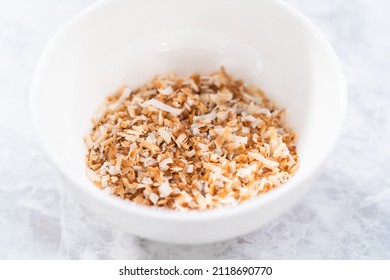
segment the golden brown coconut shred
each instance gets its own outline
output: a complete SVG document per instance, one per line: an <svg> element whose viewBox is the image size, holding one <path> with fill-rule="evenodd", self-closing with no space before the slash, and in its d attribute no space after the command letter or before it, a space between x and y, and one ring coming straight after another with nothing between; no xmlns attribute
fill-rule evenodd
<svg viewBox="0 0 390 280"><path fill-rule="evenodd" d="M298 165L298 157L295 144L295 133L284 126L285 110L277 108L265 95L262 90L254 87L247 87L241 80L233 80L222 68L219 72L208 75L194 74L188 77L178 76L172 74L157 77L148 84L133 90L126 87L121 88L116 95L107 98L106 104L98 110L92 121L93 129L84 139L88 149L86 160L88 177L99 187L119 197L142 204L180 210L201 210L235 205L266 192L284 183L296 172Z"/></svg>

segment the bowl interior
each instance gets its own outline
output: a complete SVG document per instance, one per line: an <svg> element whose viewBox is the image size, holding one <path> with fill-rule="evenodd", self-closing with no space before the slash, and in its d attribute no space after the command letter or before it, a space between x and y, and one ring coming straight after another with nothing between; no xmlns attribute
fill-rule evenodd
<svg viewBox="0 0 390 280"><path fill-rule="evenodd" d="M106 96L113 93L124 83L133 88L151 79L154 75L170 72L185 74L196 72L208 72L216 70L222 65L236 78L244 79L248 83L262 87L270 98L280 106L287 109L287 122L298 134L298 150L301 161L300 170L293 180L303 180L315 172L320 161L326 156L339 129L345 106L344 83L337 60L331 49L318 32L299 15L276 1L251 1L217 0L211 1L149 0L145 1L102 1L84 11L64 27L55 37L44 54L33 85L33 109L38 128L51 155L63 171L83 188L95 188L85 175L84 156L86 152L82 138L91 128L90 118Z"/></svg>

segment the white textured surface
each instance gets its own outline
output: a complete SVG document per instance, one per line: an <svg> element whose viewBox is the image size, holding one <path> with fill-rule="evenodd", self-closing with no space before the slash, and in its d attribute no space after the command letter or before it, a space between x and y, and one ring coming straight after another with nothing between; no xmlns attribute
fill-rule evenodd
<svg viewBox="0 0 390 280"><path fill-rule="evenodd" d="M390 58L390 20L387 14L390 9L390 2L386 0L336 0L322 1L290 0L286 1L302 11L323 31L335 48L341 59L349 85L349 107L344 131L322 174L302 201L289 212L255 232L230 241L200 246L180 246L156 243L134 237L110 225L92 214L87 213L72 195L66 192L66 185L38 143L31 124L28 106L28 89L34 69L45 46L57 29L73 15L93 1L89 0L62 0L10 1L0 0L0 259L50 259L54 258L91 259L144 258L148 259L175 258L200 259L204 258L257 259L390 259Z"/></svg>

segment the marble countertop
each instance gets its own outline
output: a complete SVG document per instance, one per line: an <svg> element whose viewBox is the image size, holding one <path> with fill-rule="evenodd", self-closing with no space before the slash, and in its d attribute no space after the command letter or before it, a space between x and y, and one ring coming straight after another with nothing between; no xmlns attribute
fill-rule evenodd
<svg viewBox="0 0 390 280"><path fill-rule="evenodd" d="M390 259L390 54L390 19L387 14L390 9L390 2L386 0L328 0L290 0L286 1L304 13L320 28L330 41L339 55L345 71L349 89L349 107L344 129L335 149L322 174L304 198L289 212L254 232L230 241L198 246L183 246L163 244L137 238L111 225L85 210L72 195L65 191L64 182L38 142L30 120L28 91L32 75L44 48L53 34L71 17L93 1L89 0L0 1L0 259L167 259L215 259Z"/></svg>

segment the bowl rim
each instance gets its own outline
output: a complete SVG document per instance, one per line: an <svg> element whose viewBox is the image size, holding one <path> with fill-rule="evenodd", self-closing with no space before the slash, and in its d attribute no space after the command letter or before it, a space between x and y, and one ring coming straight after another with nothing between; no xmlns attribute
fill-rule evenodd
<svg viewBox="0 0 390 280"><path fill-rule="evenodd" d="M37 94L43 70L47 61L52 47L60 36L68 29L75 25L83 18L87 16L95 10L116 1L117 0L99 0L85 8L65 23L56 33L51 39L42 54L33 77L29 93L30 109L34 128L42 146L56 167L70 182L84 193L100 203L124 212L132 213L144 218L165 220L168 221L202 221L213 220L225 217L238 216L263 207L295 191L297 187L319 172L321 167L324 163L335 144L340 134L344 123L347 110L347 87L345 78L341 64L333 48L318 28L307 18L300 12L294 8L280 0L263 0L270 3L279 9L282 9L304 25L318 40L331 59L339 80L339 97L340 109L337 113L340 120L334 127L334 132L331 137L327 142L323 155L311 165L311 172L301 175L296 181L294 176L286 183L270 191L265 194L235 206L208 210L196 211L174 211L162 208L154 208L123 200L112 195L108 195L97 188L91 188L84 186L68 172L66 166L44 136L43 129L40 124L38 114L38 101Z"/></svg>

